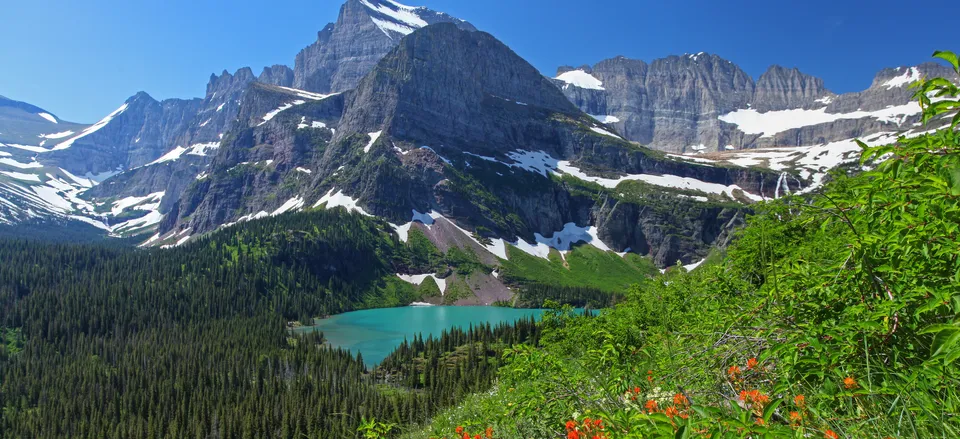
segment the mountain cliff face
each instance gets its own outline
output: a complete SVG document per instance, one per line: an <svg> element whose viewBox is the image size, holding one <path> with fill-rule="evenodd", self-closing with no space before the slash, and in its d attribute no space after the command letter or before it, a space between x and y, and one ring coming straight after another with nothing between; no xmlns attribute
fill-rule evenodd
<svg viewBox="0 0 960 439"><path fill-rule="evenodd" d="M821 80L793 69L773 65L756 81L734 64L715 55L701 54L673 56L648 63L621 57L605 60L592 67L560 67L555 80L568 98L582 110L615 127L628 139L659 150L688 153L789 146L810 146L910 128L919 120L919 107L912 102L912 93L906 86L924 75L950 77L953 72L936 63L885 70L878 74L870 88L862 92L837 95L827 90Z"/></svg>
<svg viewBox="0 0 960 439"><path fill-rule="evenodd" d="M296 56L293 87L300 89L322 93L341 92L355 88L362 77L374 67L381 58L394 48L401 38L419 28L439 22L451 22L464 29L475 30L469 23L442 13L423 8L410 7L388 0L348 0L341 8L337 22L329 24L318 33L317 41L304 49Z"/></svg>

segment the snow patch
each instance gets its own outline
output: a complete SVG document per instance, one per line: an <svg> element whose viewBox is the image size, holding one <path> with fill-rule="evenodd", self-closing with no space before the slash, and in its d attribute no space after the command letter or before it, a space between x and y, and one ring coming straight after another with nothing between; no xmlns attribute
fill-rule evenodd
<svg viewBox="0 0 960 439"><path fill-rule="evenodd" d="M838 120L872 118L882 122L891 123L902 125L907 117L919 114L922 110L917 102L910 102L906 104L895 106L889 106L883 109L874 111L858 111L847 113L827 113L825 107L816 110L796 109L773 111L761 113L753 109L742 109L719 116L719 120L737 125L740 130L747 134L760 134L764 137L771 137L778 133L793 129L833 122Z"/></svg>
<svg viewBox="0 0 960 439"><path fill-rule="evenodd" d="M726 185L705 182L694 178L666 175L631 174L615 179L590 176L575 167L568 161L559 161L557 170L583 180L596 183L608 188L614 188L622 182L631 180L640 181L657 186L686 190L690 190L719 195L725 194L732 199L736 199L732 193L737 190L742 191L745 196L754 201L761 201L762 197L747 192L737 185Z"/></svg>
<svg viewBox="0 0 960 439"><path fill-rule="evenodd" d="M312 207L316 208L325 204L325 209L331 209L337 207L343 207L350 211L354 211L366 216L372 216L362 208L358 206L358 200L344 194L341 190L334 193L335 189L331 189Z"/></svg>
<svg viewBox="0 0 960 439"><path fill-rule="evenodd" d="M34 174L28 174L17 172L0 171L0 174L2 174L12 178L24 181L35 182L41 182L40 177Z"/></svg>
<svg viewBox="0 0 960 439"><path fill-rule="evenodd" d="M48 113L42 112L41 113L37 113L37 115L55 124L59 123L58 122L56 118Z"/></svg>
<svg viewBox="0 0 960 439"><path fill-rule="evenodd" d="M159 158L148 164L145 166L149 166L170 161L175 161L179 159L187 149L181 146L176 146L174 149L168 152Z"/></svg>
<svg viewBox="0 0 960 439"><path fill-rule="evenodd" d="M571 85L586 89L601 90L606 90L602 87L603 83L595 77L583 70L572 70L559 75L555 79L559 80Z"/></svg>
<svg viewBox="0 0 960 439"><path fill-rule="evenodd" d="M621 121L618 117L610 115L591 115L590 116L595 119L604 124L617 123Z"/></svg>
<svg viewBox="0 0 960 439"><path fill-rule="evenodd" d="M297 197L292 198L286 202L277 209L270 214L270 216L276 216L288 212L301 209L304 206L305 202L303 198L299 196L295 196Z"/></svg>
<svg viewBox="0 0 960 439"><path fill-rule="evenodd" d="M367 144L363 149L364 153L369 153L369 152L373 145L379 138L382 134L383 130L367 134L370 136L370 140Z"/></svg>
<svg viewBox="0 0 960 439"><path fill-rule="evenodd" d="M883 83L882 86L884 86L889 90L906 85L908 85L921 79L921 74L916 67L911 67L904 72L904 73L889 80Z"/></svg>
<svg viewBox="0 0 960 439"><path fill-rule="evenodd" d="M120 214L127 209L136 206L136 210L154 210L158 209L165 192L157 192L141 197L128 197L115 201L111 210L111 213L114 217ZM148 201L153 201L149 204L142 204Z"/></svg>
<svg viewBox="0 0 960 439"><path fill-rule="evenodd" d="M437 284L442 296L445 292L446 286L446 279L442 279L433 274L408 275L400 274L398 272L397 276L406 282L416 285L420 285L428 278L432 278Z"/></svg>
<svg viewBox="0 0 960 439"><path fill-rule="evenodd" d="M611 132L601 128L597 127L590 127L591 131L592 131L599 134L608 136L623 140L621 137Z"/></svg>
<svg viewBox="0 0 960 439"><path fill-rule="evenodd" d="M289 103L284 104L278 108L269 112L263 116L262 121L258 126L261 126L270 121L280 113L294 107L295 106L303 104L307 102L303 100L296 100Z"/></svg>
<svg viewBox="0 0 960 439"><path fill-rule="evenodd" d="M28 163L22 163L10 158L0 158L0 164L2 164L22 169L41 168L43 165L35 161Z"/></svg>
<svg viewBox="0 0 960 439"><path fill-rule="evenodd" d="M43 134L39 136L38 137L46 139L59 139L67 137L74 134L74 131L72 131L68 130L63 132L48 134Z"/></svg>

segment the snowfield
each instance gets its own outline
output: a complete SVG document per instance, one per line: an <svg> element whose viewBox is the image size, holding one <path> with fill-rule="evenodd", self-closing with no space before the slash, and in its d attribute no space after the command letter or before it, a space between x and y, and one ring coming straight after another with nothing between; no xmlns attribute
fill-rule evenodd
<svg viewBox="0 0 960 439"><path fill-rule="evenodd" d="M562 81L566 83L565 87L571 85L585 89L600 90L605 90L601 81L583 70L572 70L559 75L555 79Z"/></svg>

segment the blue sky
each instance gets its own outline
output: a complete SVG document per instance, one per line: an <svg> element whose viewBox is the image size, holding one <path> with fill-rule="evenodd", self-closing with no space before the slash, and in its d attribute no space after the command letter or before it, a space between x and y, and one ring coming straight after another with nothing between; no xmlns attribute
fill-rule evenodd
<svg viewBox="0 0 960 439"><path fill-rule="evenodd" d="M960 17L960 2L940 2L934 7L912 8L902 1L805 0L648 2L633 0L407 0L408 4L427 6L463 18L500 39L550 77L558 66L592 64L618 54L647 61L673 54L710 52L735 62L756 79L771 63L792 67L823 78L827 87L837 93L866 89L879 68L925 62L934 50L960 50L960 35L951 21L921 28L921 11L936 17ZM250 66L257 75L264 65L292 64L297 51L315 40L317 31L336 18L342 0L226 1L196 0L12 0L5 3L0 19L0 95L36 104L68 120L93 123L138 91L145 90L157 99L202 96L210 73Z"/></svg>

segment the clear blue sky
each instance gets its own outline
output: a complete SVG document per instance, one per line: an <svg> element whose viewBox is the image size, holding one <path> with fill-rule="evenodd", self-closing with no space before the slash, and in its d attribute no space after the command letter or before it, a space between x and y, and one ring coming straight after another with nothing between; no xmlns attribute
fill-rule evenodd
<svg viewBox="0 0 960 439"><path fill-rule="evenodd" d="M713 52L734 62L756 78L771 64L782 64L824 78L827 87L838 93L865 89L881 67L923 63L934 50L960 50L960 38L954 18L960 15L960 2L942 1L933 6L911 7L903 1L875 0L738 1L534 0L400 0L404 3L427 6L463 18L499 38L547 75L553 75L557 66L591 64L618 54L647 61L672 54ZM7 0L0 17L0 95L38 105L69 121L94 122L117 107L128 97L142 89L158 99L202 96L210 73L250 66L257 75L263 66L280 63L292 66L297 51L315 40L318 29L335 20L342 0L226 1L196 0ZM951 19L921 28L921 13Z"/></svg>

